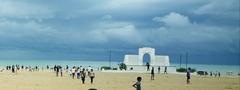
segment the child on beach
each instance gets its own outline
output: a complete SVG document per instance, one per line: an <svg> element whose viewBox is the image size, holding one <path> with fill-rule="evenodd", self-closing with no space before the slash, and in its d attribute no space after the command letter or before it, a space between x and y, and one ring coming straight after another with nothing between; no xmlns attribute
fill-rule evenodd
<svg viewBox="0 0 240 90"><path fill-rule="evenodd" d="M142 78L141 77L137 77L137 82L135 84L131 85L137 89L135 90L141 90L141 82Z"/></svg>
<svg viewBox="0 0 240 90"><path fill-rule="evenodd" d="M190 75L191 77L190 72L191 68L188 68L187 73L186 77L187 75L187 84L190 84Z"/></svg>

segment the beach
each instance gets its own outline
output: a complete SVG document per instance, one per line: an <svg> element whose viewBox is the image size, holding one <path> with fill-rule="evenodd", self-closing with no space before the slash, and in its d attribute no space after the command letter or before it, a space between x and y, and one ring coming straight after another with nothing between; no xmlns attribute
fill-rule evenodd
<svg viewBox="0 0 240 90"><path fill-rule="evenodd" d="M9 71L6 71L0 72L0 89L3 90L87 90L91 88L94 88L98 90L135 90L135 88L131 86L136 82L136 78L139 76L143 78L141 83L142 89L143 90L239 90L240 88L240 77L236 76L220 77L212 77L206 76L208 77L202 76L192 75L191 80L191 84L186 84L186 79L185 74L179 75L181 74L155 74L155 80L150 80L150 74L144 73L137 73L121 72L123 73L101 72L99 71L95 72L96 76L92 85L88 76L86 79L86 83L82 84L80 79L73 79L66 73L63 74L63 77L56 77L56 74L52 71L43 71L39 70L41 71L30 72L26 71L20 71L16 74Z"/></svg>

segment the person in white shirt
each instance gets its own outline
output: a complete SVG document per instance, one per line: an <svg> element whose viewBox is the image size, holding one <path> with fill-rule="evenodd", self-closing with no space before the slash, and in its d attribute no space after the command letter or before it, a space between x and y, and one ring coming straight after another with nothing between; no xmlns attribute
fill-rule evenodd
<svg viewBox="0 0 240 90"><path fill-rule="evenodd" d="M74 79L75 75L75 67L73 67L71 71L72 73L72 79Z"/></svg>
<svg viewBox="0 0 240 90"><path fill-rule="evenodd" d="M91 69L90 73L89 71L89 76L91 80L91 85L93 82L93 78L95 78L95 72L94 74L93 69Z"/></svg>

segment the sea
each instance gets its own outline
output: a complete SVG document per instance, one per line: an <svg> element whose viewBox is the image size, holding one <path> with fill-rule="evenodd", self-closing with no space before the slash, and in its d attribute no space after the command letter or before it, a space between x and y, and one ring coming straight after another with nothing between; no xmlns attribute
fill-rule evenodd
<svg viewBox="0 0 240 90"><path fill-rule="evenodd" d="M86 67L90 66L96 69L101 67L104 66L110 66L114 68L117 68L120 63L123 63L119 61L115 61L97 60L0 60L0 68L4 68L9 65L16 65L33 66L31 67L36 66L43 67L45 68L48 64L51 68L51 66L58 65L66 66L67 65L71 67L72 66L81 66ZM216 72L221 72L222 74L226 74L228 72L233 72L234 75L238 75L236 74L240 73L240 65L223 65L205 64L181 64L181 65L178 63L170 63L170 66L175 66L177 68L184 67L182 68L189 67L196 69L198 71Z"/></svg>

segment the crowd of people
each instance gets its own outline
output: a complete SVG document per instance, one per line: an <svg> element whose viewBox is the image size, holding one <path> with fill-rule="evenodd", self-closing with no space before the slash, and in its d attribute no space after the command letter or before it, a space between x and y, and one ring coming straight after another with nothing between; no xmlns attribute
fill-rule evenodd
<svg viewBox="0 0 240 90"><path fill-rule="evenodd" d="M81 79L81 80L84 85L85 81L85 78L87 78L87 75L90 79L90 83L92 84L95 77L95 74L92 67L91 66L87 66L89 67L85 69L85 68L81 66L77 67L78 66L72 66L74 67L70 68L69 67L67 64L65 68L64 68L60 65L55 65L51 68L48 64L46 67L46 70L50 71L54 71L56 73L56 77L63 77L64 72L64 70L66 74L70 74L68 75L73 79ZM4 68L0 68L0 72L2 72L6 70L7 71L11 71L13 73L17 74L18 71L30 71L28 72L38 71L40 70L39 66L35 66L31 67L32 66L16 65L9 65ZM44 70L43 66L42 69L43 70Z"/></svg>
<svg viewBox="0 0 240 90"><path fill-rule="evenodd" d="M78 66L74 66L71 68L70 69L68 65L67 64L65 69L67 74L68 73L71 78L73 79L77 78L75 79L81 79L83 85L85 82L85 78L88 76L90 79L91 85L93 82L94 77L95 79L95 73L93 72L93 68L90 66L86 69L81 66L77 67ZM57 77L61 76L62 78L63 74L63 70L62 66L58 65L55 65L53 69L54 69L54 73L55 72Z"/></svg>
<svg viewBox="0 0 240 90"><path fill-rule="evenodd" d="M10 66L6 66L6 68L1 70L1 71L5 70L9 71L10 69L12 73L16 73L20 70L31 71L29 72L35 71L39 71L39 69L40 71L39 66L33 66L35 67L20 65L22 66L18 65L8 65Z"/></svg>

